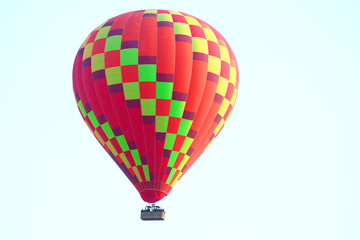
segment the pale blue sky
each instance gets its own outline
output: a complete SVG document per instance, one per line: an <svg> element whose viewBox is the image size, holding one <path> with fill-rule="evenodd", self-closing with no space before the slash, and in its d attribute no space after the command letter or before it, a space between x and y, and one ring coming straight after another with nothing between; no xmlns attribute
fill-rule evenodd
<svg viewBox="0 0 360 240"><path fill-rule="evenodd" d="M360 149L360 95L360 31L360 1L232 1L228 0L216 1L88 1L9 1L0 7L2 27L0 43L1 100L0 123L2 127L0 142L0 240L63 240L136 239L161 240L165 239L210 240L215 239L240 240L360 240ZM103 150L82 121L73 96L71 75L73 60L80 45L90 31L108 18L129 11L149 8L171 9L189 13L206 21L225 36L237 57L240 73L239 95L235 108L227 124L219 136L164 200L158 202L167 211L166 222L142 222L139 218L140 211L145 205L135 189Z"/></svg>

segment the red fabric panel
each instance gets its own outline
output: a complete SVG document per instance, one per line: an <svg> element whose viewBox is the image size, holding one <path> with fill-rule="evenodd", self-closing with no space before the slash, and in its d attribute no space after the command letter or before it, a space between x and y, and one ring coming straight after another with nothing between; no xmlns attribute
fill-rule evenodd
<svg viewBox="0 0 360 240"><path fill-rule="evenodd" d="M103 114L100 104L98 102L95 90L94 88L92 75L91 66L89 66L82 69L82 79L84 90L84 92L90 105L91 105L91 109L92 109L96 117L98 117Z"/></svg>
<svg viewBox="0 0 360 240"><path fill-rule="evenodd" d="M120 66L120 51L118 50L112 50L114 51L105 52L105 68L108 68Z"/></svg>
<svg viewBox="0 0 360 240"><path fill-rule="evenodd" d="M185 107L185 111L193 112L197 111L201 100L204 89L204 88L206 81L207 72L208 64L205 62L197 60L194 60L193 63L191 80L190 87L187 100Z"/></svg>
<svg viewBox="0 0 360 240"><path fill-rule="evenodd" d="M217 87L217 83L210 81L206 81L206 83L203 95L201 101L200 105L197 111L196 116L192 124L191 129L196 130L194 131L199 131L204 121L208 116L207 115L213 102Z"/></svg>
<svg viewBox="0 0 360 240"><path fill-rule="evenodd" d="M175 74L175 36L173 27L158 27L157 30L157 73L163 74L164 73L171 74ZM169 159L163 158L164 141L156 141L156 151L155 160L156 164L155 173L155 179L160 181L164 175L168 160ZM160 115L165 116L169 116L171 100L161 100L157 99L156 104L156 115Z"/></svg>
<svg viewBox="0 0 360 240"><path fill-rule="evenodd" d="M171 101L166 99L156 99L156 116L168 116L170 111L170 109Z"/></svg>
<svg viewBox="0 0 360 240"><path fill-rule="evenodd" d="M167 133L177 134L178 130L181 120L181 118L179 118L169 117L169 122L167 130Z"/></svg>
<svg viewBox="0 0 360 240"><path fill-rule="evenodd" d="M185 93L188 93L190 85L192 69L192 57L193 59L192 45L191 43L183 42L176 42L176 62L175 69L174 86L173 91Z"/></svg>
<svg viewBox="0 0 360 240"><path fill-rule="evenodd" d="M128 65L126 66L121 66L121 70L122 78L123 83L134 82L138 82L138 66L136 65Z"/></svg>
<svg viewBox="0 0 360 240"><path fill-rule="evenodd" d="M99 53L104 53L105 49L106 38L102 38L104 39L99 39L95 41L92 49L92 55L101 54Z"/></svg>
<svg viewBox="0 0 360 240"><path fill-rule="evenodd" d="M143 15L143 11L138 11L140 12L132 12L132 13L128 18L123 29L122 42L129 41L133 40L138 41L139 37L139 29L141 21L142 15Z"/></svg>
<svg viewBox="0 0 360 240"><path fill-rule="evenodd" d="M157 73L167 73L174 74L175 66L175 40L174 29L170 27L158 27L157 30Z"/></svg>
<svg viewBox="0 0 360 240"><path fill-rule="evenodd" d="M143 17L141 21L140 31L139 36L139 56L156 56L157 36L157 20L156 16L154 17Z"/></svg>
<svg viewBox="0 0 360 240"><path fill-rule="evenodd" d="M140 93L140 99L155 99L156 97L156 82L141 82L139 83Z"/></svg>
<svg viewBox="0 0 360 240"><path fill-rule="evenodd" d="M127 12L129 13L125 13L117 16L118 17L113 18L114 22L111 27L111 30L118 29L123 29L124 25L128 18L132 13L133 12Z"/></svg>
<svg viewBox="0 0 360 240"><path fill-rule="evenodd" d="M109 98L109 93L105 77L104 79L101 79L94 81L94 86L96 93L98 97L99 104L102 106L102 110L112 130L113 129L120 127L114 111L113 108L110 97Z"/></svg>
<svg viewBox="0 0 360 240"><path fill-rule="evenodd" d="M140 157L146 157L146 152L144 132L142 118L141 108L139 107L131 108L127 107L129 119L130 131L132 131ZM139 37L139 29L142 17L143 11L138 11L140 12L135 12L130 16L123 29L122 44L127 41L138 41ZM132 82L138 82L138 65L131 65L129 66L121 66L122 77L123 83ZM138 169L143 181L145 181L145 175L141 166ZM125 136L128 143L130 142L127 138L127 136Z"/></svg>

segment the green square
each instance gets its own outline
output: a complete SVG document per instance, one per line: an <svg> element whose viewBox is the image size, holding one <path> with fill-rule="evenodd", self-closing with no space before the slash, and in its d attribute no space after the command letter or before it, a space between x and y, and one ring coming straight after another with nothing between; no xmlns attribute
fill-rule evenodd
<svg viewBox="0 0 360 240"><path fill-rule="evenodd" d="M88 116L91 122L95 129L96 128L99 126L100 126L100 125L93 111L90 111L88 114Z"/></svg>
<svg viewBox="0 0 360 240"><path fill-rule="evenodd" d="M166 132L167 130L168 123L169 119L169 117L165 116L156 116L155 123L155 131L158 132Z"/></svg>
<svg viewBox="0 0 360 240"><path fill-rule="evenodd" d="M156 82L156 98L159 99L171 99L172 97L173 83L171 82Z"/></svg>
<svg viewBox="0 0 360 240"><path fill-rule="evenodd" d="M138 63L138 49L136 48L131 48L127 49L122 49L120 53L120 56L121 66L130 65L137 65Z"/></svg>
<svg viewBox="0 0 360 240"><path fill-rule="evenodd" d="M191 35L191 31L189 25L186 23L178 22L174 22L174 31L176 35L178 34L185 35L190 37Z"/></svg>
<svg viewBox="0 0 360 240"><path fill-rule="evenodd" d="M124 135L123 135L116 137L116 138L120 146L123 151L124 152L129 150L129 148L125 138Z"/></svg>
<svg viewBox="0 0 360 240"><path fill-rule="evenodd" d="M139 99L140 97L139 86L139 82L132 82L128 83L123 83L123 87L125 96L125 99L128 100Z"/></svg>
<svg viewBox="0 0 360 240"><path fill-rule="evenodd" d="M105 70L105 73L107 81L107 85L112 85L122 83L121 71L121 67L114 67L110 68L106 68Z"/></svg>
<svg viewBox="0 0 360 240"><path fill-rule="evenodd" d="M150 181L150 178L148 165L143 165L143 167L142 165L145 176L146 181Z"/></svg>
<svg viewBox="0 0 360 240"><path fill-rule="evenodd" d="M145 65L140 65L138 66L139 82L155 82L156 80L156 71L157 66L154 64L147 64Z"/></svg>
<svg viewBox="0 0 360 240"><path fill-rule="evenodd" d="M142 115L145 116L155 116L156 112L156 99L140 99L141 103L141 107Z"/></svg>
<svg viewBox="0 0 360 240"><path fill-rule="evenodd" d="M136 165L139 166L137 165L142 165L139 153L137 149L133 149L135 150L130 150L131 154L132 155Z"/></svg>
<svg viewBox="0 0 360 240"><path fill-rule="evenodd" d="M173 151L172 151L170 156L169 161L167 166L169 167L173 167L179 154L179 152Z"/></svg>
<svg viewBox="0 0 360 240"><path fill-rule="evenodd" d="M84 108L82 103L81 100L78 102L78 106L80 110L80 111L82 114L84 118L85 118L87 114L86 113L85 108Z"/></svg>
<svg viewBox="0 0 360 240"><path fill-rule="evenodd" d="M95 40L96 42L96 40L106 38L110 29L111 26L106 26L108 27L101 28L97 34Z"/></svg>
<svg viewBox="0 0 360 240"><path fill-rule="evenodd" d="M112 127L110 127L108 122L105 123L101 125L101 126L103 130L108 138L109 139L111 139L115 137L115 136L111 128Z"/></svg>
<svg viewBox="0 0 360 240"><path fill-rule="evenodd" d="M181 118L183 114L185 105L185 102L182 101L172 100L170 110L170 114L168 114L172 117L174 117Z"/></svg>
<svg viewBox="0 0 360 240"><path fill-rule="evenodd" d="M173 147L176 139L177 134L176 136L176 134L166 133L166 135L164 149L171 150L172 150Z"/></svg>
<svg viewBox="0 0 360 240"><path fill-rule="evenodd" d="M188 137L186 137L182 146L180 152L186 154L186 153L190 147L193 141L194 140Z"/></svg>
<svg viewBox="0 0 360 240"><path fill-rule="evenodd" d="M100 70L105 69L104 57L104 53L100 53L102 54L98 54L91 57L91 64L92 72L94 72Z"/></svg>
<svg viewBox="0 0 360 240"><path fill-rule="evenodd" d="M114 35L116 36L112 36L106 39L105 48L105 52L111 51L114 50L120 50L121 48L121 42L122 36L120 35Z"/></svg>
<svg viewBox="0 0 360 240"><path fill-rule="evenodd" d="M160 13L157 15L157 19L158 23L160 21L164 21L173 22L172 15L170 14L164 13Z"/></svg>
<svg viewBox="0 0 360 240"><path fill-rule="evenodd" d="M178 135L186 136L187 135L189 131L193 121L191 120L185 119L181 119L181 120L178 131Z"/></svg>
<svg viewBox="0 0 360 240"><path fill-rule="evenodd" d="M170 183L173 177L177 170L174 168L173 167L170 173L166 182L167 184L171 184Z"/></svg>

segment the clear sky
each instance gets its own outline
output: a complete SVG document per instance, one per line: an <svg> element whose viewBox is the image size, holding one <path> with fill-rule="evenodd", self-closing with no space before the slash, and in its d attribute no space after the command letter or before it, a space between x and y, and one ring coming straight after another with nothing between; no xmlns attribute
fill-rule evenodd
<svg viewBox="0 0 360 240"><path fill-rule="evenodd" d="M0 233L0 240L63 240L136 239L161 240L165 239L210 240L216 239L237 240L356 240L360 239L360 94L360 1L331 1L226 0L218 1L189 0L173 1L158 0L146 1L15 1L2 2L0 13L2 30L0 41L1 58L0 113ZM88 33L104 21L123 12L148 8L177 10L191 14L207 22L223 34L231 46L238 60L240 75L239 95L235 108L222 132L192 168L181 180L167 197L159 202L167 213L165 222L142 222L139 217L140 211L145 205L136 190L103 150L87 128L78 112L72 90L72 65L76 52Z"/></svg>

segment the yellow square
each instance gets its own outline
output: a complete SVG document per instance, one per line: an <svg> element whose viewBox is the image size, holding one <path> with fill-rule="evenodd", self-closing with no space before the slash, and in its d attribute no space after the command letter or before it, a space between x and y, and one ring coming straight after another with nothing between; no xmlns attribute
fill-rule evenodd
<svg viewBox="0 0 360 240"><path fill-rule="evenodd" d="M229 52L227 48L228 47L222 46L220 44L219 48L220 46L220 50L221 60L226 62L230 64L230 57Z"/></svg>
<svg viewBox="0 0 360 240"><path fill-rule="evenodd" d="M169 12L173 15L183 15L181 13L177 11L169 10Z"/></svg>
<svg viewBox="0 0 360 240"><path fill-rule="evenodd" d="M88 58L91 57L92 53L93 44L95 43L92 42L88 44L85 46L83 57L83 61L84 60Z"/></svg>
<svg viewBox="0 0 360 240"><path fill-rule="evenodd" d="M215 74L220 75L221 71L221 60L217 57L209 55L208 58L209 56L208 65L208 71Z"/></svg>
<svg viewBox="0 0 360 240"><path fill-rule="evenodd" d="M158 10L151 9L150 10L146 10L144 13L144 14L149 13L155 13L156 15L157 11Z"/></svg>
<svg viewBox="0 0 360 240"><path fill-rule="evenodd" d="M95 130L93 133L95 136L100 142L104 147L105 143L103 139L101 137L99 133Z"/></svg>
<svg viewBox="0 0 360 240"><path fill-rule="evenodd" d="M105 73L107 81L107 84L108 86L111 85L122 83L121 67L114 67L110 68L106 68L105 70Z"/></svg>
<svg viewBox="0 0 360 240"><path fill-rule="evenodd" d="M224 125L225 123L224 119L222 118L220 122L216 128L214 132L215 136L217 135Z"/></svg>
<svg viewBox="0 0 360 240"><path fill-rule="evenodd" d="M219 81L216 92L222 96L225 97L229 81L226 79L220 76Z"/></svg>
<svg viewBox="0 0 360 240"><path fill-rule="evenodd" d="M91 64L92 72L94 72L100 70L105 69L104 54L105 53L99 53L101 54L97 54L91 57Z"/></svg>
<svg viewBox="0 0 360 240"><path fill-rule="evenodd" d="M225 113L227 110L230 104L229 99L228 101L225 97L222 103L218 112L219 115L223 117L224 117Z"/></svg>
<svg viewBox="0 0 360 240"><path fill-rule="evenodd" d="M178 22L174 22L174 28L175 34L179 34L184 35L191 36L191 31L189 25L185 23Z"/></svg>
<svg viewBox="0 0 360 240"><path fill-rule="evenodd" d="M193 17L189 16L185 16L185 18L187 21L189 25L194 25L202 27L200 23Z"/></svg>
<svg viewBox="0 0 360 240"><path fill-rule="evenodd" d="M114 156L118 155L118 154L116 150L110 141L107 141L106 144Z"/></svg>
<svg viewBox="0 0 360 240"><path fill-rule="evenodd" d="M184 166L187 162L190 157L186 155L185 155L181 161L179 165L178 170L181 171L182 170Z"/></svg>
<svg viewBox="0 0 360 240"><path fill-rule="evenodd" d="M236 85L235 82L236 84L237 71L235 67L230 67L230 71L229 82L233 84L234 86Z"/></svg>
<svg viewBox="0 0 360 240"><path fill-rule="evenodd" d="M208 54L208 44L206 39L198 37L194 37L192 38L193 44L193 52L199 52L201 53Z"/></svg>
<svg viewBox="0 0 360 240"><path fill-rule="evenodd" d="M131 168L133 169L133 170L139 182L143 182L143 181L137 167L136 166Z"/></svg>
<svg viewBox="0 0 360 240"><path fill-rule="evenodd" d="M214 33L211 29L207 28L203 28L203 29L205 33L206 39L210 41L212 41L216 43L218 43L218 41L215 34Z"/></svg>
<svg viewBox="0 0 360 240"><path fill-rule="evenodd" d="M125 154L124 153L120 153L119 155L122 160L127 168L130 169L131 167L131 166Z"/></svg>

